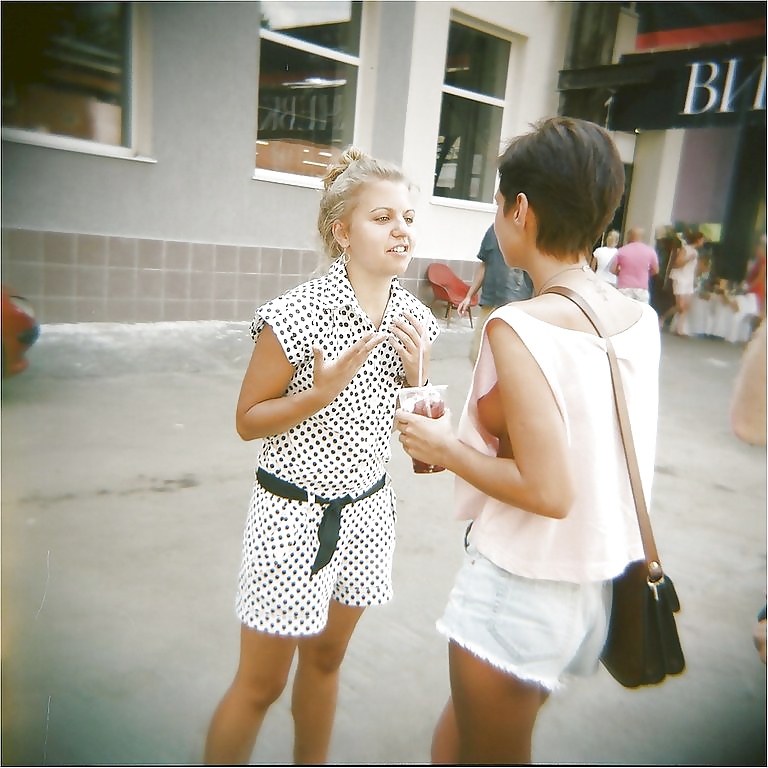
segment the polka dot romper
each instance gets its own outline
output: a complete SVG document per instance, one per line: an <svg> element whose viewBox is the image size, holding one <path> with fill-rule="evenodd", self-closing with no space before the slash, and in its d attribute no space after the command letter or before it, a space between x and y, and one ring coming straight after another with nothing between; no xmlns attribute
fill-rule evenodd
<svg viewBox="0 0 768 768"><path fill-rule="evenodd" d="M273 634L296 636L316 634L325 627L330 598L355 607L386 603L392 597L391 572L395 538L395 494L389 482L375 494L342 508L339 542L330 562L314 575L310 570L318 548L317 533L324 509L320 504L290 500L274 495L255 481L246 524L236 606L239 620L249 627ZM263 439L258 465L271 474L325 499L362 495L382 477L390 457L390 439L398 391L405 381L404 368L392 342L386 341L376 346L350 383L331 403L288 431ZM369 331L377 330L359 305L340 259L332 264L327 275L309 281L262 306L256 313L250 328L254 341L268 323L295 371L286 395L310 389L313 378L313 345L321 348L325 360L334 360ZM390 298L379 330L388 332L405 310L417 318L433 342L440 332L432 312L393 279Z"/></svg>

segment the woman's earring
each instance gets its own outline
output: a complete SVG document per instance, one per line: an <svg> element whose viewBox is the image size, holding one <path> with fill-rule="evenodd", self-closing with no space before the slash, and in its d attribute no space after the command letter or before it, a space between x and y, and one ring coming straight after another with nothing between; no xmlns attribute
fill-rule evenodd
<svg viewBox="0 0 768 768"><path fill-rule="evenodd" d="M350 258L349 254L345 249L341 254L341 260L343 265L346 266L349 262Z"/></svg>

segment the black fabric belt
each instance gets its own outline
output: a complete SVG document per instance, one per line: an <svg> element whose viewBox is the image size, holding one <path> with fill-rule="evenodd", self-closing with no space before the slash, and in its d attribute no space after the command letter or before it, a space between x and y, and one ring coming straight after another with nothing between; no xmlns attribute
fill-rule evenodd
<svg viewBox="0 0 768 768"><path fill-rule="evenodd" d="M310 494L304 489L267 472L261 468L257 469L257 480L262 487L274 495L291 500L306 502L310 501L325 506L322 519L318 529L319 548L314 562L310 571L315 574L329 563L336 549L340 532L341 510L346 506L374 495L386 485L386 475L382 476L373 486L357 497L346 496L335 499L328 499Z"/></svg>

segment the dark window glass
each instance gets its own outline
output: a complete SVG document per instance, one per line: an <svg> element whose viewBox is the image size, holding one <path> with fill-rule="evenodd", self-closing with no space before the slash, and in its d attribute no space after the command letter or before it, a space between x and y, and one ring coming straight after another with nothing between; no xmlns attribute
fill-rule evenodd
<svg viewBox="0 0 768 768"><path fill-rule="evenodd" d="M69 3L13 3L2 3L2 126L101 142L100 143L129 146L129 26L130 4L117 2Z"/></svg>
<svg viewBox="0 0 768 768"><path fill-rule="evenodd" d="M362 2L306 2L267 0L262 3L262 28L293 38L297 43L285 44L261 37L256 163L257 168L311 176L322 176L328 163L353 141L358 66L336 60L335 54L358 56ZM310 43L328 50L328 55L302 50L302 43Z"/></svg>
<svg viewBox="0 0 768 768"><path fill-rule="evenodd" d="M496 160L498 153L503 108L447 94L443 94L437 152L434 194L437 196L492 203L496 178Z"/></svg>
<svg viewBox="0 0 768 768"><path fill-rule="evenodd" d="M454 22L450 26L446 64L445 84L497 98L504 99L510 51L510 42Z"/></svg>
<svg viewBox="0 0 768 768"><path fill-rule="evenodd" d="M496 177L496 161L498 152L511 44L507 41L456 22L451 22L446 59L445 85L469 92L466 97L443 92L440 125L436 156L434 196L490 203L493 199ZM486 103L487 99L498 100L498 104ZM478 99L469 94L478 94Z"/></svg>
<svg viewBox="0 0 768 768"><path fill-rule="evenodd" d="M259 92L256 168L322 177L326 164L352 142L353 136L357 67L264 40L262 40Z"/></svg>
<svg viewBox="0 0 768 768"><path fill-rule="evenodd" d="M286 0L261 0L262 27L301 40L355 56L359 54L361 2L350 2Z"/></svg>

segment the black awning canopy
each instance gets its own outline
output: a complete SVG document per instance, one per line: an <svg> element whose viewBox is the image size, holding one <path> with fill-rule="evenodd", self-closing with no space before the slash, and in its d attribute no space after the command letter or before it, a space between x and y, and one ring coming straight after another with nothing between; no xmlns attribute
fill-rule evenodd
<svg viewBox="0 0 768 768"><path fill-rule="evenodd" d="M578 69L560 71L559 75L558 90L567 91L596 88L613 89L623 85L650 83L655 71L654 63L649 60L635 62L628 62L623 64L603 65Z"/></svg>
<svg viewBox="0 0 768 768"><path fill-rule="evenodd" d="M765 58L765 38L716 46L623 55L618 64L575 70L565 70L560 73L559 90L566 92L592 89L605 91L610 97L607 126L611 130L625 131L765 124L766 81Z"/></svg>

